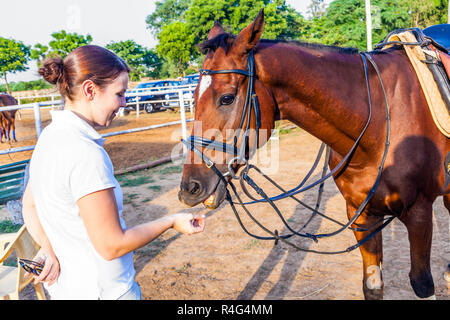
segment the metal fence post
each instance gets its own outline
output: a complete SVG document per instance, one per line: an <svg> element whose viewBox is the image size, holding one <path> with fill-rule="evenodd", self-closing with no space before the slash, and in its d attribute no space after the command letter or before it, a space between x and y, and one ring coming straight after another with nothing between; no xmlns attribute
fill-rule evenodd
<svg viewBox="0 0 450 320"><path fill-rule="evenodd" d="M140 96L136 96L136 116L138 119L140 112L140 108L139 104Z"/></svg>
<svg viewBox="0 0 450 320"><path fill-rule="evenodd" d="M21 115L20 109L17 110L18 116L18 120L22 120ZM18 97L17 100L17 105L20 105L21 103L21 97Z"/></svg>
<svg viewBox="0 0 450 320"><path fill-rule="evenodd" d="M184 101L183 92L184 91L180 90L178 92L179 97L180 109L181 118L182 132L182 133L183 138L186 142L187 138L186 119ZM187 152L187 149L185 144L183 144L183 157L185 157Z"/></svg>
<svg viewBox="0 0 450 320"><path fill-rule="evenodd" d="M189 102L190 112L192 117L193 111L193 99L190 99Z"/></svg>
<svg viewBox="0 0 450 320"><path fill-rule="evenodd" d="M34 111L35 124L36 132L37 139L38 139L42 131L41 120L40 108L40 104L39 103L35 103L33 107Z"/></svg>
<svg viewBox="0 0 450 320"><path fill-rule="evenodd" d="M54 97L56 96L52 95L51 96L51 100L52 102L51 109L54 110Z"/></svg>

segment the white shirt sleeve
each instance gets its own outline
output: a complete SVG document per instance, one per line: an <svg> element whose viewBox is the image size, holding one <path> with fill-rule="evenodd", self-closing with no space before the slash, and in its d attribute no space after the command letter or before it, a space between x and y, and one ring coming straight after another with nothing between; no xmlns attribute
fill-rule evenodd
<svg viewBox="0 0 450 320"><path fill-rule="evenodd" d="M104 150L95 146L87 146L82 149L84 151L78 157L77 161L74 161L70 173L69 186L75 202L84 196L94 192L110 188L115 187L114 180L113 170L111 162L108 156Z"/></svg>

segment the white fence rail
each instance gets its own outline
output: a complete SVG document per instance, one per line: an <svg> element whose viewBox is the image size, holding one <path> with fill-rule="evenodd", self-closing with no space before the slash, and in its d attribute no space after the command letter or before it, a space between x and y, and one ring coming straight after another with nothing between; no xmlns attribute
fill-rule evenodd
<svg viewBox="0 0 450 320"><path fill-rule="evenodd" d="M195 89L195 85L190 85L188 86L164 87L159 90L152 89L154 90L142 90L130 91L126 93L126 97L133 96L137 97L135 102L126 103L129 105L136 104L136 114L138 118L139 116L140 103L161 103L165 104L169 107L173 107L172 103L177 103L180 110L180 116L181 120L144 127L130 129L102 134L102 137L108 137L118 135L154 129L169 126L181 124L182 126L182 133L183 139L187 139L186 123L194 120L192 119L186 119L185 110L186 105L190 105L190 111L193 112L193 99L185 97L186 92L191 92ZM42 131L41 115L40 110L45 109L59 107L63 106L63 100L54 100L53 97L51 101L46 101L3 107L2 106L1 111L13 110L30 109L34 109L34 114L36 133L38 139ZM139 98L153 94L166 96L175 93L178 95L178 99L167 99L146 101ZM26 151L34 149L35 145L30 146L13 148L4 150L0 150L0 155ZM187 152L185 147L183 144L184 152ZM25 97L24 98L30 99L34 97Z"/></svg>

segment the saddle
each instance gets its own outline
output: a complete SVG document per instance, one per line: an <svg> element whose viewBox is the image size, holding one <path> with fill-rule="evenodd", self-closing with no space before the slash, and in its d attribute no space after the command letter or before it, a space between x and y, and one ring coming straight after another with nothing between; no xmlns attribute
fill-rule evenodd
<svg viewBox="0 0 450 320"><path fill-rule="evenodd" d="M389 33L385 40L375 46L375 49L386 49L394 45L402 45L407 54L416 73L426 99L435 124L446 137L450 139L450 82L449 78L450 72L450 24L442 24L429 27L422 30L418 28L399 29Z"/></svg>
<svg viewBox="0 0 450 320"><path fill-rule="evenodd" d="M441 92L442 97L446 103L448 111L450 112L450 83L449 79L450 71L450 55L448 54L450 49L450 24L441 24L439 25L431 26L422 30L425 39L431 40L429 47L437 53L438 57L436 60L430 57L429 67Z"/></svg>

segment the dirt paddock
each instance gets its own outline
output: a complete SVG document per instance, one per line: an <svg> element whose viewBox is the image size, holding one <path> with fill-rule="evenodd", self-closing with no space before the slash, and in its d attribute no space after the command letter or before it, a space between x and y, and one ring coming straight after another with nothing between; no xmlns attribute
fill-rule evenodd
<svg viewBox="0 0 450 320"><path fill-rule="evenodd" d="M363 300L362 285L362 264L359 250L337 255L322 255L300 252L282 243L267 242L251 238L240 228L229 205L225 203L215 210L207 210L201 205L188 209L180 203L177 197L182 167L180 163L169 163L158 167L118 176L124 192L124 218L129 227L170 214L183 211L207 214L206 228L203 233L189 236L170 230L151 243L135 251L134 256L137 280L140 285L144 299L203 299L232 300L239 299L332 300ZM143 133L107 138L105 146L117 170L169 155L175 145L181 131L178 126ZM384 297L391 300L416 299L407 277L410 267L409 246L406 229L399 221L395 220L383 232L384 259L383 264ZM321 142L298 128L279 136L279 166L269 175L286 188L290 189L298 184L311 167ZM449 300L449 288L442 275L450 258L449 215L443 206L442 199L438 198L433 207L433 240L431 258L431 266L438 300ZM329 181L325 186L321 209L335 219L342 222L346 221L344 200L333 182ZM352 231L346 231L334 237L321 240L317 243L301 238L292 239L296 244L311 249L330 251L344 249L355 243ZM156 113L151 115L144 114L138 120L133 116L116 119L107 131L121 130L126 127L135 127L179 119L179 113ZM300 229L311 214L294 201L285 199L277 203L293 229ZM251 210L260 221L272 230L277 229L282 234L287 233L274 211L265 204L251 205ZM337 230L337 225L317 215L305 231L312 233L323 233ZM23 115L17 126L17 138L32 141L33 124L23 125L28 120ZM315 188L299 196L302 201L314 206L317 192ZM241 208L243 222L252 233L264 235L244 214ZM254 177L270 196L277 192L260 178ZM30 285L22 294L21 299L36 299ZM15 162L32 155L23 153L10 156ZM7 156L2 156L2 163L12 162ZM43 115L44 122L50 120ZM25 141L19 141L16 147ZM311 178L317 178L318 173Z"/></svg>

